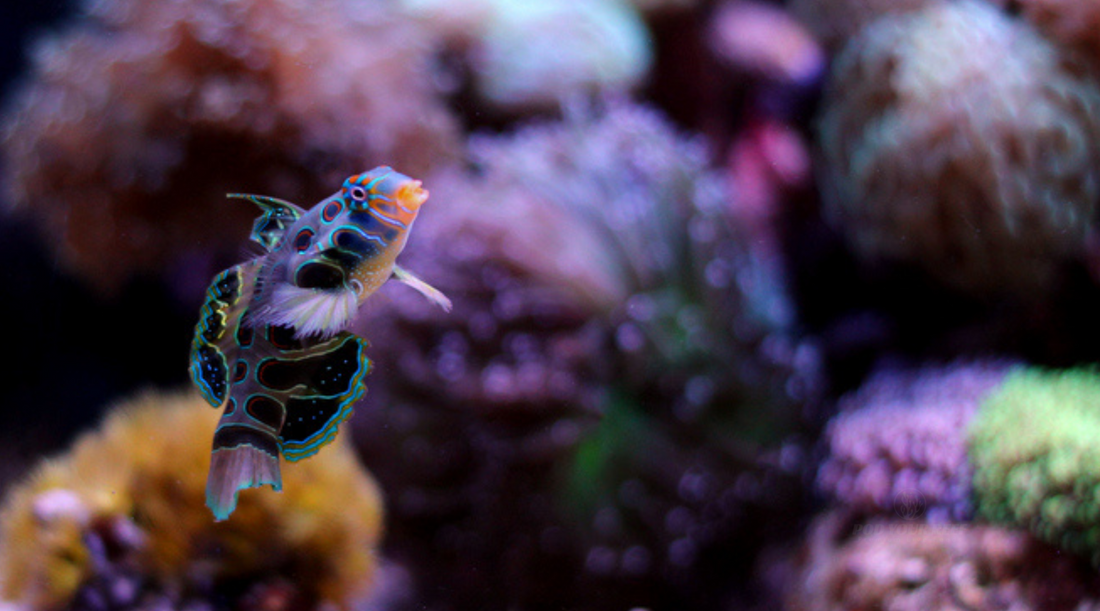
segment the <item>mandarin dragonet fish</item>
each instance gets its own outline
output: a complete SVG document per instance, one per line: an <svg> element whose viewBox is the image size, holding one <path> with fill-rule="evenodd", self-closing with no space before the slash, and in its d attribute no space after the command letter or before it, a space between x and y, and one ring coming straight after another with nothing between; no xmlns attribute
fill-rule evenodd
<svg viewBox="0 0 1100 611"><path fill-rule="evenodd" d="M262 210L252 229L251 239L260 244L263 254L217 274L208 290L191 345L190 376L207 403L225 409L215 431L207 487L207 504L218 521L226 519L235 508L239 490L267 484L281 490L280 455L291 461L306 459L335 438L338 425L349 417L353 405L366 391L364 379L371 368L364 339L346 330L363 301L393 276L449 311L452 304L443 294L394 262L406 243L410 229L429 193L417 181L384 166L347 178L339 191L307 211L292 203L261 195L231 194L227 197L250 200Z"/></svg>

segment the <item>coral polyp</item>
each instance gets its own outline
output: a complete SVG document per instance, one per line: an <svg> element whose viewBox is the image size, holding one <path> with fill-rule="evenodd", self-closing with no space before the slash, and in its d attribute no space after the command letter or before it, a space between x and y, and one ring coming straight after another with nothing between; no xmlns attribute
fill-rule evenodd
<svg viewBox="0 0 1100 611"><path fill-rule="evenodd" d="M346 608L369 589L376 564L374 552L381 534L382 508L379 491L344 443L286 472L287 490L282 494L243 496L234 522L214 524L203 503L209 443L218 419L197 394L162 394L149 392L119 404L99 429L83 435L67 454L43 463L30 478L10 491L2 512L3 547L0 556L0 582L4 598L37 610L68 608L110 608L163 604L176 608L222 596L245 609L264 609L259 601L308 609L331 605Z"/></svg>
<svg viewBox="0 0 1100 611"><path fill-rule="evenodd" d="M1006 361L956 363L909 372L888 370L877 373L857 391L841 399L840 413L829 423L825 435L830 455L818 471L817 482L822 491L849 511L861 514L894 516L907 499L920 499L920 515L908 516L936 523L969 520L972 514L971 468L967 459L967 427L983 399L997 390L1004 379L1016 366Z"/></svg>

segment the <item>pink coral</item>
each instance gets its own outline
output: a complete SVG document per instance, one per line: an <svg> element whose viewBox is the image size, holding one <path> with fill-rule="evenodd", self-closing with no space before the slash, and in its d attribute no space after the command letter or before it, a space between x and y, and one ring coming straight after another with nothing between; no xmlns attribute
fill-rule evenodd
<svg viewBox="0 0 1100 611"><path fill-rule="evenodd" d="M1026 25L981 2L936 3L917 13L880 19L853 41L835 63L819 126L827 211L843 229L859 253L872 260L885 259L915 264L948 285L977 294L1041 295L1054 281L1060 262L1081 256L1100 193L1100 89L1063 52Z"/></svg>
<svg viewBox="0 0 1100 611"><path fill-rule="evenodd" d="M901 513L935 522L965 519L971 512L971 469L967 461L966 428L983 398L996 389L1013 366L1006 362L963 362L943 367L930 367L913 372L886 370L875 375L857 391L843 398L840 403L840 412L829 424L825 434L829 455L819 471L817 481L819 488L843 506L860 513L895 515ZM917 503L915 507L906 507L907 502Z"/></svg>
<svg viewBox="0 0 1100 611"><path fill-rule="evenodd" d="M254 0L226 3L213 0L100 0L89 4L87 21L44 39L34 48L32 77L7 110L2 142L6 183L13 209L39 218L65 264L103 289L115 289L135 272L159 271L198 251L236 256L240 237L256 211L224 199L226 191L260 192L305 202L328 194L340 176L384 161L422 173L455 145L456 123L434 95L427 64L430 45L418 27L382 2L361 3Z"/></svg>
<svg viewBox="0 0 1100 611"><path fill-rule="evenodd" d="M857 609L878 609L884 611L990 611L1008 609L1023 611L1065 611L1093 609L1100 603L1100 581L1084 562L1030 537L1027 533L979 525L938 526L918 523L881 520L854 524L843 514L831 513L819 518L811 528L806 543L793 564L795 568L785 585L786 611L843 611Z"/></svg>
<svg viewBox="0 0 1100 611"><path fill-rule="evenodd" d="M810 81L820 75L825 62L825 55L810 33L787 12L777 6L760 2L741 0L730 0L720 5L711 20L709 38L711 48L719 58L741 72L764 77L783 84L802 84Z"/></svg>

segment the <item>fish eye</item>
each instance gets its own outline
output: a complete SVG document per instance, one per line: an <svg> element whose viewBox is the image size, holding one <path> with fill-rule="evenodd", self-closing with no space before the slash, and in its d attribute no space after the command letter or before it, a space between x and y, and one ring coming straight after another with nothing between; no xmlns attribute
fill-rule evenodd
<svg viewBox="0 0 1100 611"><path fill-rule="evenodd" d="M349 193L353 200L358 201L362 201L366 200L367 196L366 190L359 186L355 186L350 189Z"/></svg>

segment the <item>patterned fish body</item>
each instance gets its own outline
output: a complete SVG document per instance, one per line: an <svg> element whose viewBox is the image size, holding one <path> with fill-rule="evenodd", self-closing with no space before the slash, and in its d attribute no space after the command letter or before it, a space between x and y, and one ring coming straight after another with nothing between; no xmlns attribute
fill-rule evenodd
<svg viewBox="0 0 1100 611"><path fill-rule="evenodd" d="M395 264L426 194L418 182L385 166L346 179L340 191L306 211L294 204L266 196L230 194L256 203L264 211L253 227L252 237L267 253L219 273L208 290L192 342L191 378L209 404L225 408L215 433L206 499L217 520L225 519L235 508L238 490L267 484L281 490L280 455L293 462L310 456L335 438L338 425L350 416L353 404L366 392L364 380L371 367L364 339L344 330L353 319L360 304L391 277L399 278L448 310L451 304L442 294Z"/></svg>

